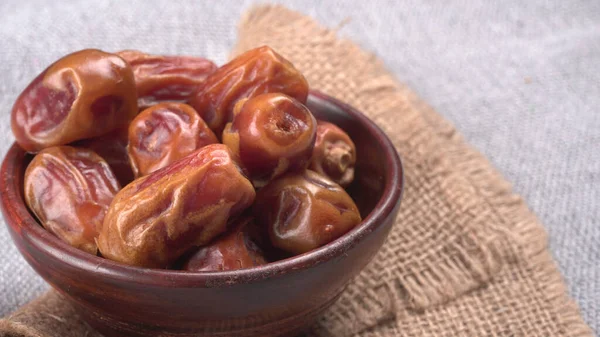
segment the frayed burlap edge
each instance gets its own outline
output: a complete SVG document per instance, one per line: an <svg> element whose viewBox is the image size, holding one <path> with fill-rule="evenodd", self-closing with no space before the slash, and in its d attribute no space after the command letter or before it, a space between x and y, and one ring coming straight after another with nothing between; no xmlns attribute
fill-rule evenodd
<svg viewBox="0 0 600 337"><path fill-rule="evenodd" d="M525 264L533 270L531 276L541 293L545 295L549 309L562 328L562 335L576 337L593 336L593 333L580 315L578 306L574 300L570 298L566 285L551 254L548 249L548 241L546 231L521 197L513 193L511 185L504 178L479 151L468 145L454 127L414 94L411 99L417 108L421 111L440 134L447 138L450 150L448 153L454 164L470 176L479 193L497 212L498 218L506 229L517 240L518 246L514 249L523 257L519 262ZM513 256L509 263L516 263L517 256Z"/></svg>
<svg viewBox="0 0 600 337"><path fill-rule="evenodd" d="M31 328L28 326L18 322L7 319L0 320L0 336L1 337L47 337L40 334L36 330Z"/></svg>
<svg viewBox="0 0 600 337"><path fill-rule="evenodd" d="M65 337L103 337L92 329L78 317L76 310L55 290L50 290L21 308L4 319L0 320L0 337L52 337L56 336Z"/></svg>

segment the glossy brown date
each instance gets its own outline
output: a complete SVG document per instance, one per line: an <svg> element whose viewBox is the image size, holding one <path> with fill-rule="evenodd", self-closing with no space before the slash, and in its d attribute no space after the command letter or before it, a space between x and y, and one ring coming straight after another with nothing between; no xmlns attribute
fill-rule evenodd
<svg viewBox="0 0 600 337"><path fill-rule="evenodd" d="M304 253L322 246L336 239L346 233L360 223L361 219L358 208L342 187L325 177L313 171L306 170L302 173L289 173L265 186L258 192L253 210L257 222L266 227L271 243L275 247L294 254Z"/></svg>
<svg viewBox="0 0 600 337"><path fill-rule="evenodd" d="M165 101L174 101L183 102L198 89L199 85L206 79L208 75L215 71L217 67L213 62L207 59L199 57L183 56L171 56L153 55L134 50L126 50L115 53L127 61L133 69L138 96L138 105L140 109L144 109L160 102Z"/></svg>
<svg viewBox="0 0 600 337"><path fill-rule="evenodd" d="M240 101L236 106L232 122L227 124L222 137L223 143L231 148L234 153L239 156L241 164L246 170L250 179L256 187L261 187L274 178L283 174L288 171L301 171L308 166L315 141L316 127L317 123L311 112L300 102L288 96L278 93L269 93Z"/></svg>
<svg viewBox="0 0 600 337"><path fill-rule="evenodd" d="M192 248L204 245L226 230L228 218L237 216L254 202L255 192L251 184L242 174L229 149L221 144L212 144L198 150L170 165L134 181L122 189L115 197L108 210L98 240L98 247L104 257L130 265L155 268L166 268Z"/></svg>
<svg viewBox="0 0 600 337"><path fill-rule="evenodd" d="M87 49L70 54L57 61L35 78L16 100L11 113L11 126L17 142L25 151L36 152L48 147L67 144L77 140L99 136L127 125L137 115L136 87L131 67L119 56L92 49Z"/></svg>
<svg viewBox="0 0 600 337"><path fill-rule="evenodd" d="M234 222L230 231L222 235L206 246L202 247L185 262L183 269L189 271L219 271L243 269L262 265L267 263L261 250L254 241L252 233L250 233L255 225L252 217L242 217Z"/></svg>
<svg viewBox="0 0 600 337"><path fill-rule="evenodd" d="M108 164L117 178L121 186L125 186L135 178L129 161L129 157L127 152L128 136L128 128L121 128L104 135L90 139L85 139L74 144L74 146L88 148L92 150L102 157Z"/></svg>
<svg viewBox="0 0 600 337"><path fill-rule="evenodd" d="M196 93L190 98L189 102L197 111L219 138L225 125L232 117L234 105L241 99L253 97L261 94L277 92L285 94L305 104L308 93L308 83L302 74L288 61L267 46L263 46L246 52L219 68L207 78Z"/></svg>
<svg viewBox="0 0 600 337"><path fill-rule="evenodd" d="M112 200L120 188L119 183L106 162L92 150L67 146L58 146L44 149L35 156L26 170L24 180L24 198L29 208L46 229L74 247L93 254L97 253L97 247L95 241L101 228L105 214Z"/></svg>
<svg viewBox="0 0 600 337"><path fill-rule="evenodd" d="M354 168L356 161L356 149L355 145L347 133L334 124L323 121L318 121L316 135L316 140L311 159L310 169L316 172L326 176L338 184L344 187L348 186L354 180Z"/></svg>
<svg viewBox="0 0 600 337"><path fill-rule="evenodd" d="M165 102L153 106L140 113L130 124L128 134L129 143L127 150L133 171L136 177L147 175L176 161L204 146L218 142L216 137L192 107L186 104L173 102Z"/></svg>

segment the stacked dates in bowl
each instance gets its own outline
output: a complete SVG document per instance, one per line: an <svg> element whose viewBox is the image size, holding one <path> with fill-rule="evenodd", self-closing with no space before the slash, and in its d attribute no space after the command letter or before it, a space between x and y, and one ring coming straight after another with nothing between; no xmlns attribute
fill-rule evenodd
<svg viewBox="0 0 600 337"><path fill-rule="evenodd" d="M34 155L24 174L24 197L26 204L44 228L72 246L89 253L132 266L193 271L219 271L249 268L316 249L342 236L361 222L359 210L345 189L353 180L356 149L350 137L336 125L316 119L306 105L309 88L305 77L288 61L267 46L246 52L220 68L208 60L196 57L148 55L137 51L124 51L113 54L90 49L65 56L43 71L18 97L11 114L12 129L18 145Z"/></svg>

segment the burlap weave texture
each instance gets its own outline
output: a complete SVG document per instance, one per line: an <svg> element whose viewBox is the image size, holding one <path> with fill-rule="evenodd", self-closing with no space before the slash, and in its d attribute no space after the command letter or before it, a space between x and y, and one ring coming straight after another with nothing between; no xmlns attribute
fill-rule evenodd
<svg viewBox="0 0 600 337"><path fill-rule="evenodd" d="M377 122L390 136L402 157L406 176L404 199L396 225L378 256L348 288L340 300L319 322L311 333L323 336L388 336L392 335L475 336L485 335L512 336L586 336L592 334L580 318L576 307L566 294L561 278L547 250L544 230L520 198L512 193L509 185L484 158L465 143L455 129L388 74L377 58L363 51L351 42L337 39L334 31L325 29L306 17L278 6L261 6L249 11L240 24L238 45L234 54L266 43L288 58L305 74L311 86L351 104ZM24 336L80 336L85 327L72 320L73 315L63 315L70 309L51 293L6 321L0 332L18 328ZM50 317L47 324L31 324L41 312ZM63 308L53 313L53 307Z"/></svg>

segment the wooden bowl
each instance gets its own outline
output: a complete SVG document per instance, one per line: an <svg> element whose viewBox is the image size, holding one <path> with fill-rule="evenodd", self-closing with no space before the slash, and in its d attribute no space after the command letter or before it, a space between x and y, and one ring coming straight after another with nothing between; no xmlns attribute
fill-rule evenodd
<svg viewBox="0 0 600 337"><path fill-rule="evenodd" d="M74 305L82 318L104 335L111 336L290 336L310 326L321 313L335 302L347 284L371 260L382 245L392 226L399 206L403 184L403 173L400 160L391 142L375 124L355 109L335 99L318 92L311 92L308 105L317 118L331 121L347 131L357 145L356 179L348 189L361 211L364 219L360 225L339 239L314 251L259 267L243 270L207 273L149 269L129 266L91 255L73 248L45 230L29 212L23 200L23 173L31 157L14 144L7 153L0 172L1 206L10 233L20 252L37 273Z"/></svg>

